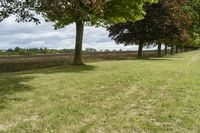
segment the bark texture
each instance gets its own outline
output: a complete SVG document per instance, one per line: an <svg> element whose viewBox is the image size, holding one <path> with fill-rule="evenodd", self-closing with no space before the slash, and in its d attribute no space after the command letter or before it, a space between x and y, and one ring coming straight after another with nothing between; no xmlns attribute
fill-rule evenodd
<svg viewBox="0 0 200 133"><path fill-rule="evenodd" d="M85 64L83 63L82 54L82 49L83 37L84 27L84 23L82 22L76 22L76 39L75 50L73 64L76 65L81 65Z"/></svg>

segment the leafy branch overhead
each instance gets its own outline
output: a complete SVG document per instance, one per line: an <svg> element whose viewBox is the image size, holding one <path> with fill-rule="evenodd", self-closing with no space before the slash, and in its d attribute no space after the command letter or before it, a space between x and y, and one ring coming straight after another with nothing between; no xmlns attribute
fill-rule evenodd
<svg viewBox="0 0 200 133"><path fill-rule="evenodd" d="M103 23L105 24L112 23L123 22L121 21L132 20L130 21L137 20L143 18L144 12L142 9L144 3L147 2L153 2L156 0L101 0L51 0L53 1L47 0L29 0L29 1L28 5L38 13L41 13L46 20L55 22L55 28L61 28L71 23L82 21L80 22L85 22L89 25L99 25Z"/></svg>
<svg viewBox="0 0 200 133"><path fill-rule="evenodd" d="M38 18L36 17L34 12L27 4L27 3L21 0L1 0L0 3L0 22L9 17L13 15L16 17L16 21L19 22L35 22L36 24L40 23Z"/></svg>

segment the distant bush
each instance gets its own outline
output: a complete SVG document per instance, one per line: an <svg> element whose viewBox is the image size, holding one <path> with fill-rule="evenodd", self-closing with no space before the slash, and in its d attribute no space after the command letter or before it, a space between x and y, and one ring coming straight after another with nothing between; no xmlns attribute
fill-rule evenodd
<svg viewBox="0 0 200 133"><path fill-rule="evenodd" d="M3 55L4 53L4 51L2 50L0 50L0 55Z"/></svg>
<svg viewBox="0 0 200 133"><path fill-rule="evenodd" d="M93 48L87 48L86 47L85 52L97 52L97 50Z"/></svg>

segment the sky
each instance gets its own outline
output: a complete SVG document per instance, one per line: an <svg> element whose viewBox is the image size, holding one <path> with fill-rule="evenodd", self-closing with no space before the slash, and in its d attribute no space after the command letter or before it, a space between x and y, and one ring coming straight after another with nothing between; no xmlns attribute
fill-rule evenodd
<svg viewBox="0 0 200 133"><path fill-rule="evenodd" d="M42 21L41 20L42 24L36 25L33 23L19 23L15 22L15 17L11 17L7 19L0 23L0 49L5 49L18 47L23 48L42 48L46 47L52 49L62 49L66 48L68 49L72 49L74 48L75 40L75 25L73 24L69 25L62 29L56 30L54 30L53 25L53 23L49 23ZM114 49L119 50L119 49L126 50L137 50L137 46L129 46L125 47L122 45L118 45L108 37L108 33L106 29L99 27L99 28L87 26L85 27L84 36L83 49L88 48L94 48L98 50L103 50L107 49L112 50Z"/></svg>

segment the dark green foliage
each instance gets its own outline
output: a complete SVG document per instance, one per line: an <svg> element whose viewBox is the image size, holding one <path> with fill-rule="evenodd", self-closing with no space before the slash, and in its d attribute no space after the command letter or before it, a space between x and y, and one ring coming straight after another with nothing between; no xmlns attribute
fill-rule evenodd
<svg viewBox="0 0 200 133"><path fill-rule="evenodd" d="M193 20L192 27L190 30L190 34L192 38L191 42L189 43L192 43L193 46L198 47L200 46L200 1L198 0L189 0L188 3L188 4L185 8L186 11L191 14Z"/></svg>
<svg viewBox="0 0 200 133"><path fill-rule="evenodd" d="M190 10L193 16L193 28L194 32L199 33L200 35L200 1L198 0L189 0L188 2L188 6L186 8L187 12L189 9L189 12Z"/></svg>
<svg viewBox="0 0 200 133"><path fill-rule="evenodd" d="M147 45L151 45L152 43L156 44L155 43L159 44L158 51L158 56L161 56L161 44L166 42L178 44L185 42L189 40L190 40L189 32L188 32L191 27L192 21L191 23L191 18L187 13L186 15L183 9L183 8L186 4L185 0L178 1L166 0L161 0L157 3L151 4L146 4L145 7L146 14L144 19L140 20L141 21L131 22L129 21L125 23L121 23L115 24L109 27L108 30L110 32L109 36L117 43L122 43L126 45L135 45L133 44L139 45L138 53L138 57L142 57L142 48L145 44Z"/></svg>

